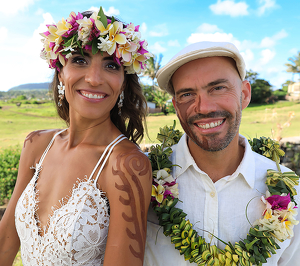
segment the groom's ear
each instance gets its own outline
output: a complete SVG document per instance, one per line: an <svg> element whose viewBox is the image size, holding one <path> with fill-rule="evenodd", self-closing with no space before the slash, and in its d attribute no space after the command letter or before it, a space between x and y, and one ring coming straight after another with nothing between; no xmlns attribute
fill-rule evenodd
<svg viewBox="0 0 300 266"><path fill-rule="evenodd" d="M176 114L177 116L177 108L175 98L175 96L173 96L172 101L172 103L174 107Z"/></svg>

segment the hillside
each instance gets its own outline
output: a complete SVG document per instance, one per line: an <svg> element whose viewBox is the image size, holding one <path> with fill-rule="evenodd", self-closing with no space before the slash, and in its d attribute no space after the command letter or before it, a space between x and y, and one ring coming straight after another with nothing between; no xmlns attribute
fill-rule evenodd
<svg viewBox="0 0 300 266"><path fill-rule="evenodd" d="M46 83L34 83L22 84L18 86L13 87L8 91L12 91L29 90L37 90L44 89L48 90L49 88L49 84L51 83L47 82L44 82Z"/></svg>

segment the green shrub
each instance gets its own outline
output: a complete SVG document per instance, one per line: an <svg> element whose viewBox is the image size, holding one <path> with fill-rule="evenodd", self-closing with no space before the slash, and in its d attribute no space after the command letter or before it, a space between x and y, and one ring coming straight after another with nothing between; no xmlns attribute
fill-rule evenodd
<svg viewBox="0 0 300 266"><path fill-rule="evenodd" d="M2 150L0 150L0 205L4 205L5 201L10 199L16 182L18 170L21 151L21 148L18 146L14 147L13 147Z"/></svg>

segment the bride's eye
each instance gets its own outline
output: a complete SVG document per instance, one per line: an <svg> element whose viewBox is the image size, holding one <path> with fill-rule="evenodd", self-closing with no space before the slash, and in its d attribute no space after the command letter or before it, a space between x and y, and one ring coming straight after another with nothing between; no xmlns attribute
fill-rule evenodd
<svg viewBox="0 0 300 266"><path fill-rule="evenodd" d="M120 65L114 62L111 62L107 64L106 67L113 70L119 70L120 69Z"/></svg>
<svg viewBox="0 0 300 266"><path fill-rule="evenodd" d="M87 62L84 57L80 56L76 56L72 58L72 63L78 64L81 65L87 64Z"/></svg>

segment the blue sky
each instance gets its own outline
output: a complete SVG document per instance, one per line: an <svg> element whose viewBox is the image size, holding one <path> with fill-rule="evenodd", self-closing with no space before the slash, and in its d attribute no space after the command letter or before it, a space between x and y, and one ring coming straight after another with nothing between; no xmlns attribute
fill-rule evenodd
<svg viewBox="0 0 300 266"><path fill-rule="evenodd" d="M276 88L280 88L282 83L292 78L292 74L287 72L284 64L288 62L288 58L296 55L300 48L300 0L242 0L178 0L170 1L158 0L141 0L137 1L129 0L113 0L99 1L87 0L83 1L57 0L8 0L1 3L0 12L0 41L1 61L0 70L1 76L0 91L6 91L12 87L26 83L47 82L51 80L53 72L39 56L42 46L40 33L46 29L45 24L57 23L62 17L67 18L71 11L78 12L96 8L102 5L107 14L116 16L126 23L132 22L136 25L140 25L141 34L148 42L148 48L153 54L163 54L162 65L166 64L177 52L190 43L204 40L233 42L240 50L245 60L247 68L259 73L259 77L268 81Z"/></svg>

